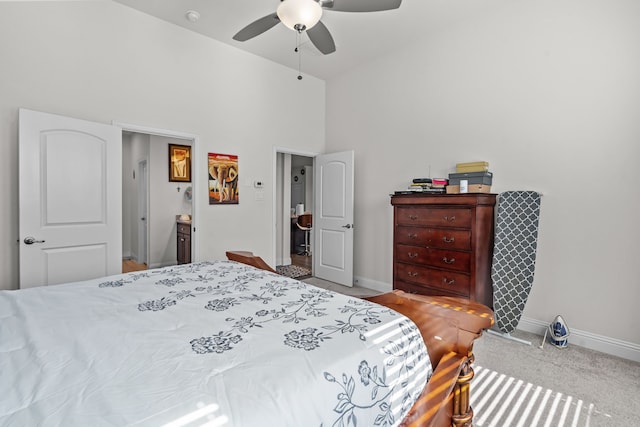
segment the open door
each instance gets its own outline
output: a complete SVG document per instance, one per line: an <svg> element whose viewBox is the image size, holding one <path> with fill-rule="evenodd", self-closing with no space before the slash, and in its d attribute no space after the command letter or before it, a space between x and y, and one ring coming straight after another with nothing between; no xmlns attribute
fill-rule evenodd
<svg viewBox="0 0 640 427"><path fill-rule="evenodd" d="M314 167L315 202L313 219L314 245L313 259L314 267L314 276L347 286L353 286L354 196L354 151L348 151L315 156Z"/></svg>
<svg viewBox="0 0 640 427"><path fill-rule="evenodd" d="M122 136L120 127L28 110L19 109L19 154L20 288L49 285L82 280L120 273L122 266L122 220L121 177Z"/></svg>

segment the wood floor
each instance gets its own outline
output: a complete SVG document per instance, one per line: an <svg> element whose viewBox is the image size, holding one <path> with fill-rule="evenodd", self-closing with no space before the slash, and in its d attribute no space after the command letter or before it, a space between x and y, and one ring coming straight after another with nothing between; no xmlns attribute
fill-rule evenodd
<svg viewBox="0 0 640 427"><path fill-rule="evenodd" d="M312 268L312 256L308 256L293 254L291 254L292 264L297 266L304 267L310 269Z"/></svg>
<svg viewBox="0 0 640 427"><path fill-rule="evenodd" d="M122 265L122 272L125 273L136 271L147 270L147 265L145 264L139 264L134 261L135 260L128 259L124 259Z"/></svg>

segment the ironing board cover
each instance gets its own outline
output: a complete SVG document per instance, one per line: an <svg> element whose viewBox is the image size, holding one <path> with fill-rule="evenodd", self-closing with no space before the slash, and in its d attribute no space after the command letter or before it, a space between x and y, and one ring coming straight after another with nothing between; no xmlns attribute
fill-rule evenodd
<svg viewBox="0 0 640 427"><path fill-rule="evenodd" d="M516 329L521 317L533 283L536 257L538 228L540 208L540 195L533 191L508 191L499 194L491 275L493 286L494 295L493 299L496 324L502 332L509 333Z"/></svg>

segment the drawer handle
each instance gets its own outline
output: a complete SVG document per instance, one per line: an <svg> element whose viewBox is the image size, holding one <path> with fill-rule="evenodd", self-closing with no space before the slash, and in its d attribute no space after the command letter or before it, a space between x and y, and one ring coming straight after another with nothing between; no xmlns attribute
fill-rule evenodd
<svg viewBox="0 0 640 427"><path fill-rule="evenodd" d="M444 242L447 243L452 243L456 240L455 239L454 237L450 237L450 238L446 236L444 236L443 239Z"/></svg>
<svg viewBox="0 0 640 427"><path fill-rule="evenodd" d="M454 285L455 283L455 279L452 279L448 280L447 278L443 278L443 283L446 285Z"/></svg>
<svg viewBox="0 0 640 427"><path fill-rule="evenodd" d="M416 272L412 272L408 271L407 273L409 277L417 277L418 275L418 273Z"/></svg>
<svg viewBox="0 0 640 427"><path fill-rule="evenodd" d="M447 257L443 257L442 260L443 262L447 264L451 264L455 263L455 258L452 258L448 259Z"/></svg>
<svg viewBox="0 0 640 427"><path fill-rule="evenodd" d="M413 252L415 253L408 252L408 254L407 254L409 258L413 258L412 259L417 257L418 255L418 253Z"/></svg>
<svg viewBox="0 0 640 427"><path fill-rule="evenodd" d="M417 220L418 218L418 216L416 215L409 215L409 219L412 220Z"/></svg>
<svg viewBox="0 0 640 427"><path fill-rule="evenodd" d="M414 234L409 233L411 234L408 234L408 238L411 239L417 239L418 235L414 233Z"/></svg>
<svg viewBox="0 0 640 427"><path fill-rule="evenodd" d="M443 217L444 221L451 222L455 221L456 217L455 215L451 216L445 216Z"/></svg>

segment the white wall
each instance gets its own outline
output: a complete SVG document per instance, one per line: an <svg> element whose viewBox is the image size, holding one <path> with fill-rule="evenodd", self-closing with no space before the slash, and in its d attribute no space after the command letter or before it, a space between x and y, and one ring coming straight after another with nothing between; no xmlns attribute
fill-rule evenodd
<svg viewBox="0 0 640 427"><path fill-rule="evenodd" d="M198 135L200 141L194 160L205 175L198 178L199 203L194 214L199 216L199 253L201 259L222 259L227 249L246 249L265 256L267 262L272 262L274 221L271 195L273 191L273 146L312 152L324 152L325 82L309 76L299 82L297 72L109 1L89 2L0 2L0 144L3 154L0 158L0 289L16 289L18 282L18 107L26 108L106 123L119 122ZM240 205L208 206L207 174L207 152L239 154L240 184ZM265 200L256 200L250 183L255 179L264 181ZM299 99L305 99L305 108L299 108Z"/></svg>
<svg viewBox="0 0 640 427"><path fill-rule="evenodd" d="M640 348L640 285L636 269L640 254L638 164L640 153L640 2L633 0L566 0L561 2L548 0L532 2L517 1L431 33L425 30L424 37L398 49L397 53L327 82L327 151L356 150L356 204L355 273L361 283L389 287L392 279L392 212L388 194L405 187L413 177L427 176L430 164L433 176L448 176L457 162L487 160L494 175L494 192L523 189L543 192L536 278L524 315L529 323L546 326L561 313L574 333L570 341L576 343L576 333L631 348L638 357Z"/></svg>

